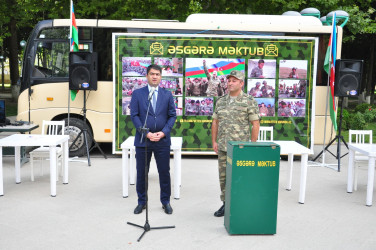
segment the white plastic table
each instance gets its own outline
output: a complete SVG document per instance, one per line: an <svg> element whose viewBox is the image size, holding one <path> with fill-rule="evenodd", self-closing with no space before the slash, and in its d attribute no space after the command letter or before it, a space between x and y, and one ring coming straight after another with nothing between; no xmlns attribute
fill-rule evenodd
<svg viewBox="0 0 376 250"><path fill-rule="evenodd" d="M286 189L290 191L291 190L292 182L293 160L293 155L301 155L301 171L300 180L299 203L304 205L305 199L306 184L307 176L308 154L312 154L310 149L294 141L272 141L275 143L280 145L280 155L288 155L288 163L289 167L288 176L288 181Z"/></svg>
<svg viewBox="0 0 376 250"><path fill-rule="evenodd" d="M369 158L368 163L368 177L367 186L366 205L368 206L372 206L373 191L375 171L376 148L376 144L360 144L350 143L349 145L348 143L349 149L349 159L348 170L347 191L348 193L352 193L353 189L353 176L355 150L363 154Z"/></svg>
<svg viewBox="0 0 376 250"><path fill-rule="evenodd" d="M63 183L68 185L68 145L69 135L39 135L17 134L13 134L13 135L0 139L0 196L4 195L3 188L3 175L2 152L2 147L15 147L15 178L17 184L21 183L20 168L20 150L21 146L48 146L50 153L50 178L51 196L54 197L56 196L56 173L57 169L56 162L56 145L62 145L63 151Z"/></svg>
<svg viewBox="0 0 376 250"><path fill-rule="evenodd" d="M122 154L122 173L123 195L124 198L128 197L128 184L134 185L135 183L136 170L135 161L135 151L134 142L135 136L130 136L121 144ZM181 176L181 157L182 141L182 137L171 137L171 150L173 150L174 156L174 198L179 200L180 196ZM130 156L128 160L129 153Z"/></svg>

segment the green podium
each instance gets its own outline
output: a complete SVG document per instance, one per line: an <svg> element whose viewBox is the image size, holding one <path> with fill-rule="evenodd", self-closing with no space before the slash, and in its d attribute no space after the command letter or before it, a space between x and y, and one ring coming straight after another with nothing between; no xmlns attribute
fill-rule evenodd
<svg viewBox="0 0 376 250"><path fill-rule="evenodd" d="M276 234L278 194L279 176L280 148L278 144L271 142L233 142L228 142L227 149L227 154L225 208L225 227L229 234Z"/></svg>

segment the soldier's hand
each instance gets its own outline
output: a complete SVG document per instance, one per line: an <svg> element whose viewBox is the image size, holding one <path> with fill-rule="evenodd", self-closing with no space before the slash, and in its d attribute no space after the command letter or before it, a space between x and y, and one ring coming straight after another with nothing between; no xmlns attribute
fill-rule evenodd
<svg viewBox="0 0 376 250"><path fill-rule="evenodd" d="M218 155L218 143L217 142L213 142L213 149Z"/></svg>

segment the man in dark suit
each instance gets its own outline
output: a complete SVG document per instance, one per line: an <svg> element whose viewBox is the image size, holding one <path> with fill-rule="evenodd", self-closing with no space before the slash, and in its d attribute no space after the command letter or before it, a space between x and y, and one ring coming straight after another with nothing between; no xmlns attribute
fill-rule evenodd
<svg viewBox="0 0 376 250"><path fill-rule="evenodd" d="M162 77L161 75L162 71L158 65L151 64L147 69L147 74L148 86L138 89L133 92L130 106L131 110L131 118L136 130L135 140L137 169L137 179L136 188L138 196L138 204L134 211L135 214L140 214L146 205L145 174L145 154L147 157L147 174L149 169L152 152L154 155L159 175L160 189L160 200L165 213L172 214L173 209L170 204L171 189L170 176L170 147L171 143L170 136L170 132L176 120L176 114L174 101L171 92L159 87L158 87ZM144 125L146 119L146 127L150 130L144 133L141 129ZM148 116L146 116L149 108Z"/></svg>

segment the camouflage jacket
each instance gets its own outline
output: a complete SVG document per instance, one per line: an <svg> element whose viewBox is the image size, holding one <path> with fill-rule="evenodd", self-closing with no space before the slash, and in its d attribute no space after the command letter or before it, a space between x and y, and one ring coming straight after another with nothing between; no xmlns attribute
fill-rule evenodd
<svg viewBox="0 0 376 250"><path fill-rule="evenodd" d="M260 120L258 104L256 100L252 96L248 96L246 93L242 92L233 102L228 94L218 99L215 108L213 115L213 119L217 119L219 121L218 128L217 140L218 144L218 150L227 151L227 141L250 141L250 122L256 120Z"/></svg>
<svg viewBox="0 0 376 250"><path fill-rule="evenodd" d="M250 77L258 77L263 75L263 69L262 69L257 66L258 67L256 67L252 69Z"/></svg>

